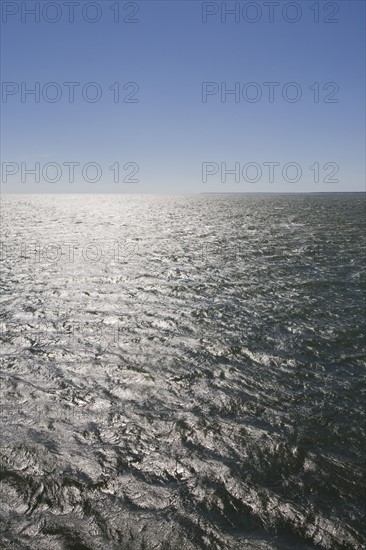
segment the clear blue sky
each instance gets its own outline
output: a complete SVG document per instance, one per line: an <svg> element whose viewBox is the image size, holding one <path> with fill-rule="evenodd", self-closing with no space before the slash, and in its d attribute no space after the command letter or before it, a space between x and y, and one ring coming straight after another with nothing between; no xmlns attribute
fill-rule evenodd
<svg viewBox="0 0 366 550"><path fill-rule="evenodd" d="M17 174L8 176L2 186L3 192L182 193L213 191L259 192L278 191L364 191L365 106L365 3L361 1L318 2L320 23L314 23L314 1L302 0L295 3L303 9L299 22L290 23L284 18L295 18L297 13L283 1L275 9L274 21L270 23L268 8L262 0L257 2L262 13L257 22L247 22L257 16L253 6L241 0L238 23L230 16L222 23L220 10L202 21L202 11L215 11L221 2L204 3L195 0L147 1L136 2L140 11L129 17L137 19L136 23L114 22L111 8L117 1L97 1L102 18L94 24L83 20L81 9L87 2L81 0L75 8L75 22L70 24L68 8L62 0L58 0L61 20L52 24L46 20L58 16L52 5L37 24L32 16L21 13L23 3L29 9L37 3L29 0L25 2L3 2L2 45L2 79L5 92L2 97L2 167L6 172L19 167ZM255 88L243 88L248 82L256 82L263 95L256 103L229 95L225 104L217 92L202 103L202 82L225 83L228 89L237 83L246 98L254 96ZM21 86L33 87L37 81L43 89L45 83L56 82L61 86L62 98L54 103L45 101L41 95L39 104L30 96L21 102ZM115 103L109 85L120 82L122 98L134 89L123 90L124 83L135 82L139 85L138 103ZM99 102L91 103L82 98L81 88L88 82L97 82L103 94ZM103 171L100 181L92 183L83 178L81 168L88 162L98 163ZM41 172L46 163L58 163L62 168L61 180L53 183L44 180ZM303 94L298 102L284 101L281 88L288 82L296 82ZM285 164L296 162L303 170L298 182L286 181L281 173ZM25 182L21 183L21 163L31 167L40 162L40 183L25 173ZM221 162L229 169L240 163L239 181L232 175L222 182ZM133 184L121 181L134 167L122 168L127 163L138 163L139 171ZM68 102L69 92L63 82L79 82L74 103ZM254 183L256 167L249 168L247 181L242 175L247 163L257 163L263 175ZM121 19L134 11L134 3L120 2ZM263 82L278 82L273 103L268 101L268 89ZM323 89L328 82L336 83L340 90L331 97L339 102L324 103L324 98L334 90L333 84ZM73 183L69 181L69 168L62 165L66 162L78 162ZM120 162L120 181L115 183L109 166ZM339 165L338 182L322 181L332 172L335 165ZM268 161L278 163L273 182L269 181ZM212 162L208 170L217 172L202 179L202 162ZM320 102L314 102L315 89L308 89L315 81L320 84ZM94 18L97 8L89 6L86 17ZM319 182L314 181L316 168L308 168L319 162ZM295 169L289 167L288 178L295 179ZM57 173L51 167L47 173L50 180ZM323 18L338 19L338 23L325 23ZM91 167L87 178L92 179L95 173ZM57 89L46 90L51 98ZM225 2L229 9L236 2ZM288 88L290 97L296 89ZM18 14L7 13L17 8Z"/></svg>

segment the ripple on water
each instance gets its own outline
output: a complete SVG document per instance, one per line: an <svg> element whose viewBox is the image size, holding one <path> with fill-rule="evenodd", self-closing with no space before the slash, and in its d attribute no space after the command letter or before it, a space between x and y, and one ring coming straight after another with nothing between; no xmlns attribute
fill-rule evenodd
<svg viewBox="0 0 366 550"><path fill-rule="evenodd" d="M147 549L285 549L361 550L366 543L362 518L364 499L364 327L364 196L335 194L327 196L194 196L188 197L86 196L8 196L3 203L4 244L0 374L2 441L0 448L1 544L5 549ZM44 248L50 243L59 243L63 252L59 261L51 261ZM90 242L102 252L99 261L85 253ZM75 242L72 259L65 243Z"/></svg>

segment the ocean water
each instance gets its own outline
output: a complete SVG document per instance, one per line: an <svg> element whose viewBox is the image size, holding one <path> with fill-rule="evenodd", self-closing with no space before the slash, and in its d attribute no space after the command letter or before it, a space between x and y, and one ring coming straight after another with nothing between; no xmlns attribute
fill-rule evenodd
<svg viewBox="0 0 366 550"><path fill-rule="evenodd" d="M8 195L2 200L2 277L1 340L0 549L127 550L185 550L364 549L366 541L363 519L365 496L365 341L365 196L361 194L329 194L325 195L199 195L195 196L51 195Z"/></svg>

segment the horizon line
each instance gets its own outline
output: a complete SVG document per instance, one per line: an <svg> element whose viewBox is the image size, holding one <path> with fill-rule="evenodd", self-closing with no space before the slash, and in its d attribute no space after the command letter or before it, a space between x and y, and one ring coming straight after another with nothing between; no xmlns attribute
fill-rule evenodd
<svg viewBox="0 0 366 550"><path fill-rule="evenodd" d="M82 192L78 193L70 192L54 192L50 193L44 192L26 192L26 193L18 191L12 192L0 192L0 196L15 195L90 195L117 195L121 196L126 195L134 195L138 196L145 195L154 195L158 196L169 195L173 196L196 195L198 196L203 195L317 195L340 194L366 194L366 189L364 190L340 191L299 191L295 192L285 191L263 191L259 192L253 191L242 192L230 191L218 191L178 193L158 192L133 193L103 192Z"/></svg>

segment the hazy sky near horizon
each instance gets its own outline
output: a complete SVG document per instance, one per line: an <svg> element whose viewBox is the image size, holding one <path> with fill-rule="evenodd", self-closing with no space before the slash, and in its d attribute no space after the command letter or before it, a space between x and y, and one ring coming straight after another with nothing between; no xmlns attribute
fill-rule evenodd
<svg viewBox="0 0 366 550"><path fill-rule="evenodd" d="M112 0L97 2L64 0L28 2L2 1L2 54L1 143L2 190L6 193L152 193L353 191L365 191L365 3L360 1L234 2L207 2L185 0L128 2Z"/></svg>

